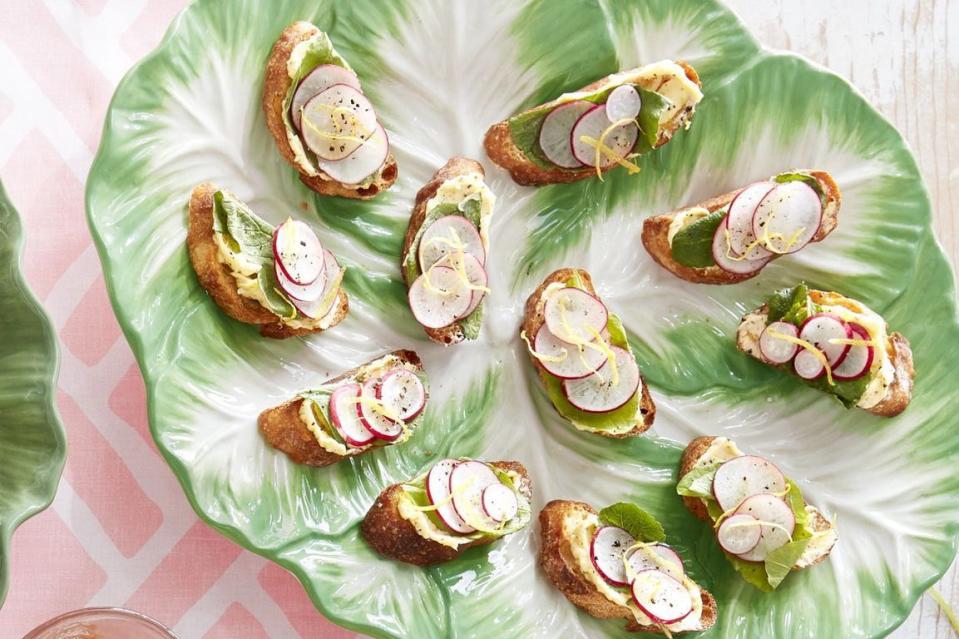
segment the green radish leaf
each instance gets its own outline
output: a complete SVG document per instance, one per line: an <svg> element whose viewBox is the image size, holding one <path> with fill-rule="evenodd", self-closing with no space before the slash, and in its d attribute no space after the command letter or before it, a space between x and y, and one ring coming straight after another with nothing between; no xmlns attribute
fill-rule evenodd
<svg viewBox="0 0 959 639"><path fill-rule="evenodd" d="M664 528L656 518L638 506L631 503L621 502L602 509L599 514L600 521L607 525L614 526L624 529L638 541L643 542L662 542L666 538Z"/></svg>
<svg viewBox="0 0 959 639"><path fill-rule="evenodd" d="M770 552L763 564L769 586L775 588L779 586L802 555L810 541L809 537L788 543Z"/></svg>
<svg viewBox="0 0 959 639"><path fill-rule="evenodd" d="M675 234L671 247L672 255L675 261L685 266L696 268L703 268L716 265L712 254L713 237L726 215L726 208L713 212L693 222L681 229Z"/></svg>
<svg viewBox="0 0 959 639"><path fill-rule="evenodd" d="M695 468L686 474L679 480L676 490L678 494L685 496L701 498L713 499L712 488L714 478L717 470L722 464L717 464Z"/></svg>
<svg viewBox="0 0 959 639"><path fill-rule="evenodd" d="M241 253L259 261L265 265L272 263L274 258L272 246L274 227L257 216L246 204L225 191L217 191L214 195L214 231L221 233L226 233L239 247Z"/></svg>
<svg viewBox="0 0 959 639"><path fill-rule="evenodd" d="M266 267L260 269L257 274L257 281L265 299L268 303L271 311L283 318L292 318L296 316L297 312L295 308L279 291L279 284L276 279L274 269Z"/></svg>

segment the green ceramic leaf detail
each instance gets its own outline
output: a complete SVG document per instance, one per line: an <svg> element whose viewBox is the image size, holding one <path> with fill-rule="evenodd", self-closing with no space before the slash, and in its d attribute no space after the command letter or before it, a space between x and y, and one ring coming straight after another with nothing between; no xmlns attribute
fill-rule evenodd
<svg viewBox="0 0 959 639"><path fill-rule="evenodd" d="M0 348L0 370L3 374L0 390L0 545L0 606L6 594L10 573L10 541L15 529L26 519L47 507L54 497L63 467L66 450L65 433L54 404L59 355L54 327L24 281L20 268L23 238L21 221L0 182L0 328L3 338Z"/></svg>
<svg viewBox="0 0 959 639"><path fill-rule="evenodd" d="M566 602L537 569L535 525L447 564L424 570L380 559L359 538L357 524L383 486L413 476L447 454L522 461L534 480L534 511L555 497L594 504L635 503L659 520L694 578L715 594L721 613L708 638L881 637L904 618L919 595L950 564L959 532L958 479L949 461L959 450L953 380L959 367L959 341L951 273L931 233L929 201L914 161L898 133L841 79L794 56L763 52L730 12L713 0L560 0L456 2L198 0L175 22L163 44L123 81L111 106L101 149L88 180L87 209L115 308L147 381L152 433L199 514L228 537L294 571L321 612L345 626L381 637L626 637L620 622L591 619ZM481 140L488 125L612 71L666 58L687 59L701 73L705 95L690 129L640 160L640 175L612 170L605 179L534 189L517 186L485 157ZM226 317L196 284L183 244L189 190L206 179L232 191L272 225L290 216L308 221L347 269L352 312L342 324L319 336L276 342ZM400 178L390 191L368 203L312 195L276 152L259 107L264 61L276 35L296 18L315 21L359 74L388 131ZM731 336L741 315L799 279L861 299L912 340L919 375L913 404L903 416L887 421L850 409L737 352ZM752 281L729 287L693 286L655 266L639 243L642 219L796 167L829 169L844 192L839 228L825 241L774 262ZM658 408L654 430L640 438L614 441L576 431L557 415L517 336L523 300L546 273L563 265L589 269L605 302L621 318ZM788 577L774 593L762 593L743 582L719 550L709 527L691 517L676 494L676 469L684 443L704 433L732 436L742 448L774 458L810 502L837 518L841 540L828 562ZM416 191L454 154L483 160L497 203L491 226L490 288L478 340L449 349L431 344L410 316L399 270L400 247ZM431 378L431 400L424 424L407 443L325 469L300 468L264 445L255 427L256 414L325 378L398 346L417 349Z"/></svg>

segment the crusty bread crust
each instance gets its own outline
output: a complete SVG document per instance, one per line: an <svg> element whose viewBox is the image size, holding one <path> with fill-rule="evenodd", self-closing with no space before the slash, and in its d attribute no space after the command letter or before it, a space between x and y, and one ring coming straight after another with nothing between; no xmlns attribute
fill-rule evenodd
<svg viewBox="0 0 959 639"><path fill-rule="evenodd" d="M589 504L566 500L555 500L548 502L539 515L541 533L540 564L553 585L571 602L592 616L601 619L627 619L626 630L633 632L663 633L661 626L638 624L629 608L612 602L599 592L579 569L575 560L570 541L563 533L563 520L572 511L579 510L595 514L595 510ZM701 631L713 626L717 618L717 606L712 594L702 589L702 608Z"/></svg>
<svg viewBox="0 0 959 639"><path fill-rule="evenodd" d="M295 162L295 155L288 141L286 125L284 121L283 104L292 82L287 70L287 63L294 47L319 33L319 28L307 22L299 21L288 26L280 35L273 47L266 68L262 104L267 126L276 142L278 150L285 160L300 172L300 180L315 192L325 195L366 200L371 199L381 192L390 188L397 178L398 170L394 156L391 152L371 184L361 188L337 182L321 171L314 177L302 172Z"/></svg>
<svg viewBox="0 0 959 639"><path fill-rule="evenodd" d="M716 438L712 436L700 436L691 441L681 455L678 477L680 479L690 472L695 466L698 461L707 451ZM712 525L713 521L709 515L705 504L698 498L683 496L682 499L685 506L696 518ZM815 532L827 531L834 526L819 510L814 508L809 514L808 527ZM807 565L802 567L794 565L791 570L796 571L821 563L828 557L832 550L832 545Z"/></svg>
<svg viewBox="0 0 959 639"><path fill-rule="evenodd" d="M434 196L439 188L444 182L457 176L469 173L478 173L485 178L485 171L480 163L472 159L456 156L448 161L444 166L437 170L431 178L417 193L413 209L405 236L400 259L400 269L407 288L411 286L413 282L407 280L406 270L402 267L416 236L426 217L426 202ZM462 326L458 321L448 326L437 329L423 327L429 338L435 342L446 345L457 344L465 339Z"/></svg>
<svg viewBox="0 0 959 639"><path fill-rule="evenodd" d="M531 342L545 321L544 313L545 303L542 296L547 287L554 282L565 282L578 273L586 291L595 296L597 295L589 273L583 269L562 268L551 273L529 297L525 305L524 320L520 328ZM630 431L620 434L596 432L594 434L612 438L620 438L631 437L640 435L651 427L655 418L655 407L645 377L640 375L641 383L640 412L643 418L638 420L635 427ZM530 355L530 360L542 379L549 374L538 359Z"/></svg>
<svg viewBox="0 0 959 639"><path fill-rule="evenodd" d="M187 242L189 257L201 285L228 316L245 323L259 325L261 335L279 339L322 332L321 328L294 328L282 323L277 315L265 308L256 300L242 296L237 292L237 284L228 266L219 261L219 249L214 238L213 221L214 195L219 189L211 183L203 183L194 188L189 205L189 216ZM341 287L338 293L337 310L328 328L332 328L346 317L349 309L349 302L345 290Z"/></svg>
<svg viewBox="0 0 959 639"><path fill-rule="evenodd" d="M596 176L596 169L591 167L573 170L558 168L543 168L529 160L515 144L509 130L508 119L490 126L484 137L484 146L489 158L495 163L508 171L514 181L521 185L532 186L560 183L569 183ZM676 118L662 130L654 148L661 146L671 139L681 124L683 118ZM701 82L695 69L686 63L678 60L677 64L683 69L690 80L701 87ZM602 78L584 87L578 91L589 91L602 85L606 78ZM619 166L613 164L600 170L605 172Z"/></svg>
<svg viewBox="0 0 959 639"><path fill-rule="evenodd" d="M425 538L420 535L412 524L401 516L398 509L398 500L403 490L400 484L394 484L383 490L371 507L361 524L361 533L372 548L382 555L400 561L420 566L426 566L446 562L456 558L467 549L492 543L496 539L482 539L464 544L455 549ZM527 499L531 499L531 483L525 468L521 463L510 461L498 461L489 463L504 471L514 471L521 475L522 479L518 489Z"/></svg>
<svg viewBox="0 0 959 639"><path fill-rule="evenodd" d="M303 399L296 397L278 406L264 410L259 416L257 421L259 429L268 444L284 453L295 463L318 467L331 465L347 457L362 455L375 449L371 448L364 451L342 456L326 450L321 446L300 416ZM421 361L415 351L399 350L391 353L403 361L413 365L418 369L422 369ZM365 364L344 372L326 381L325 384L334 384L347 378L357 376L369 365Z"/></svg>
<svg viewBox="0 0 959 639"><path fill-rule="evenodd" d="M682 279L695 283L710 284L733 284L754 278L762 269L749 273L731 273L715 265L701 268L684 266L674 260L668 236L670 226L676 216L692 208L702 207L711 212L715 211L729 204L745 187L710 198L700 203L688 206L670 213L647 218L644 222L642 234L642 242L650 256L660 265ZM824 171L806 171L818 180L827 200L820 228L811 241L816 242L821 241L831 233L838 223L838 215L841 204L841 191L830 174Z"/></svg>

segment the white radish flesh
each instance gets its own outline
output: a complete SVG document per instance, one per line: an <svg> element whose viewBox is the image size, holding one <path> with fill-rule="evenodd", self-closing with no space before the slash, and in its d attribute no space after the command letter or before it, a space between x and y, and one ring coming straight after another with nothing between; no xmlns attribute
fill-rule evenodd
<svg viewBox="0 0 959 639"><path fill-rule="evenodd" d="M274 232L272 246L275 261L291 283L298 285L310 285L324 272L324 265L323 248L317 236L310 226L298 220L288 220L278 226Z"/></svg>
<svg viewBox="0 0 959 639"><path fill-rule="evenodd" d="M822 352L831 366L837 366L842 362L850 349L850 345L846 343L837 343L833 340L849 340L852 336L852 332L848 325L837 315L830 313L818 313L809 317L800 328L799 335L800 339L809 342Z"/></svg>
<svg viewBox="0 0 959 639"><path fill-rule="evenodd" d="M302 137L307 147L316 154L319 159L333 162L342 160L356 151L363 143L371 138L378 127L375 112L372 105L364 95L353 87L343 84L332 86L309 100L304 107L302 113Z"/></svg>
<svg viewBox="0 0 959 639"><path fill-rule="evenodd" d="M278 262L276 262L274 266L277 282L280 288L285 295L293 300L301 302L314 302L320 299L326 289L327 277L325 270L312 282L306 285L296 284L290 280Z"/></svg>
<svg viewBox="0 0 959 639"><path fill-rule="evenodd" d="M640 372L634 357L629 351L615 346L610 346L618 375L618 380L613 374L612 361L608 360L596 373L583 378L563 381L563 390L568 401L575 407L585 412L594 413L602 413L614 411L624 405L636 394L640 384Z"/></svg>
<svg viewBox="0 0 959 639"><path fill-rule="evenodd" d="M426 483L427 495L431 504L436 507L436 512L441 521L451 530L463 534L473 533L475 529L464 521L457 513L453 506L450 491L450 476L453 468L461 462L451 459L445 459L435 464L428 473Z"/></svg>
<svg viewBox="0 0 959 639"><path fill-rule="evenodd" d="M867 373L871 368L874 358L875 349L873 345L855 344L850 349L844 360L832 370L832 374L835 379L842 380L856 379ZM858 324L850 323L848 325L853 334L854 338L870 341L871 337L868 331Z"/></svg>
<svg viewBox="0 0 959 639"><path fill-rule="evenodd" d="M421 270L426 270L441 259L453 252L460 251L475 258L481 265L485 264L486 255L485 248L478 230L466 217L458 215L448 215L438 219L426 228L421 237L418 249L418 258Z"/></svg>
<svg viewBox="0 0 959 639"><path fill-rule="evenodd" d="M825 368L819 358L813 353L808 350L804 349L797 353L793 361L793 368L797 375L804 379L810 380L818 378L825 372Z"/></svg>
<svg viewBox="0 0 959 639"><path fill-rule="evenodd" d="M591 375L604 365L607 359L606 353L600 349L584 346L578 346L561 340L551 333L547 325L543 324L536 334L533 347L535 352L543 356L539 361L549 373L561 379L578 379ZM598 339L593 339L592 344L598 344Z"/></svg>
<svg viewBox="0 0 959 639"><path fill-rule="evenodd" d="M458 319L462 319L468 316L475 310L486 295L485 289L488 284L488 276L486 271L482 264L473 255L467 254L462 255L463 263L463 268L467 279L472 289L472 294L470 304ZM457 258L449 258L454 260Z"/></svg>
<svg viewBox="0 0 959 639"><path fill-rule="evenodd" d="M754 548L737 556L746 561L761 562L765 560L769 553L789 542L795 527L795 517L791 508L782 498L769 494L760 494L747 498L737 510L735 514L747 514L760 521L760 539Z"/></svg>
<svg viewBox="0 0 959 639"><path fill-rule="evenodd" d="M578 344L593 341L598 333L605 329L608 321L608 309L599 299L583 290L575 287L567 287L553 292L548 298L544 307L544 320L552 334L563 341Z"/></svg>
<svg viewBox="0 0 959 639"><path fill-rule="evenodd" d="M309 318L314 319L336 310L335 303L337 299L337 290L341 281L340 272L340 267L334 255L327 249L323 250L325 269L324 284L321 295L317 299L310 301L300 300L293 296L289 296L291 302L301 314Z"/></svg>
<svg viewBox="0 0 959 639"><path fill-rule="evenodd" d="M488 465L478 461L471 460L458 463L451 472L449 480L453 507L463 521L479 530L489 530L495 528L497 522L491 520L483 510L482 499L483 492L488 486L499 483L499 479Z"/></svg>
<svg viewBox="0 0 959 639"><path fill-rule="evenodd" d="M415 373L402 368L391 371L382 377L376 388L377 398L402 421L409 421L414 419L424 410L426 403L426 391L420 379Z"/></svg>
<svg viewBox="0 0 959 639"><path fill-rule="evenodd" d="M361 390L359 384L350 384L337 388L331 395L329 405L330 418L334 427L343 440L350 446L359 447L370 444L376 437L363 425L357 412L355 400L360 396Z"/></svg>
<svg viewBox="0 0 959 639"><path fill-rule="evenodd" d="M717 540L721 547L727 552L734 555L738 555L749 552L755 548L761 539L761 530L757 519L750 514L737 514L729 517L723 521L717 532Z"/></svg>
<svg viewBox="0 0 959 639"><path fill-rule="evenodd" d="M744 455L728 460L717 469L713 483L713 493L719 506L725 511L735 508L748 497L758 494L785 492L787 484L784 475L774 464L762 457L751 455Z"/></svg>
<svg viewBox="0 0 959 639"><path fill-rule="evenodd" d="M682 620L692 612L693 606L692 596L682 582L659 570L646 570L636 575L633 581L631 590L633 599L642 612L655 622L663 624L671 624Z"/></svg>
<svg viewBox="0 0 959 639"><path fill-rule="evenodd" d="M750 260L742 259L731 253L727 237L727 217L718 225L713 238L712 249L712 256L715 263L724 271L735 274L749 274L760 270L768 263L772 255Z"/></svg>
<svg viewBox="0 0 959 639"><path fill-rule="evenodd" d="M765 182L757 182L746 187L730 201L726 218L726 224L729 234L729 248L731 253L747 260L757 260L769 256L770 252L756 241L756 236L753 231L752 224L756 207L765 196L775 187L775 183Z"/></svg>
<svg viewBox="0 0 959 639"><path fill-rule="evenodd" d="M572 129L580 117L595 106L592 102L579 100L562 104L554 109L544 118L539 135L539 144L545 156L553 163L564 168L578 168L584 165L572 154L571 143Z"/></svg>
<svg viewBox="0 0 959 639"><path fill-rule="evenodd" d="M398 439L403 432L402 422L396 420L380 412L377 407L384 408L376 397L377 393L375 381L371 380L362 385L362 396L364 400L356 405L356 409L362 423L376 438L388 442L392 442Z"/></svg>
<svg viewBox="0 0 959 639"><path fill-rule="evenodd" d="M408 296L411 309L417 321L426 328L438 329L449 325L462 315L471 303L472 293L464 284L455 270L447 267L435 266L417 278L410 287Z"/></svg>
<svg viewBox="0 0 959 639"><path fill-rule="evenodd" d="M349 155L341 160L329 161L318 157L317 164L321 170L334 180L347 185L357 185L373 174L384 164L389 153L389 142L385 131L381 125L377 124L374 133Z"/></svg>
<svg viewBox="0 0 959 639"><path fill-rule="evenodd" d="M620 586L628 585L624 557L625 551L635 543L635 539L624 529L613 526L602 526L595 531L591 540L590 549L590 555L593 566L604 580L613 585Z"/></svg>
<svg viewBox="0 0 959 639"><path fill-rule="evenodd" d="M638 137L638 127L633 121L615 127L603 137L604 132L612 126L604 105L597 105L582 115L576 123L571 132L571 146L574 157L585 166L596 167L597 151L596 145L602 138L602 143L610 152L599 152L599 167L605 168L613 164L617 158L623 159L632 151Z"/></svg>
<svg viewBox="0 0 959 639"><path fill-rule="evenodd" d="M483 491L482 496L482 504L484 512L493 522L501 523L511 519L518 513L518 501L515 492L502 483L488 485Z"/></svg>
<svg viewBox="0 0 959 639"><path fill-rule="evenodd" d="M635 119L638 115L641 109L642 103L641 97L636 88L631 85L621 85L611 91L606 100L606 113L610 123L625 119Z"/></svg>
<svg viewBox="0 0 959 639"><path fill-rule="evenodd" d="M361 92L361 86L356 74L343 67L332 64L325 64L317 67L302 79L295 92L290 107L290 115L296 130L301 130L301 110L310 99L336 84L344 84Z"/></svg>
<svg viewBox="0 0 959 639"><path fill-rule="evenodd" d="M685 570L682 560L674 550L664 544L656 544L637 548L629 554L626 560L630 567L630 574L635 575L643 571L652 569L663 571L677 579L682 579L685 574Z"/></svg>
<svg viewBox="0 0 959 639"><path fill-rule="evenodd" d="M784 364L792 360L799 347L796 343L783 339L780 335L798 338L798 328L793 324L781 321L776 321L768 325L760 335L759 344L760 352L766 361L773 364Z"/></svg>
<svg viewBox="0 0 959 639"><path fill-rule="evenodd" d="M770 191L757 206L753 220L753 231L756 237L763 241L764 247L777 254L794 253L808 244L818 231L821 224L823 211L820 197L812 187L801 181L791 181L779 185Z"/></svg>

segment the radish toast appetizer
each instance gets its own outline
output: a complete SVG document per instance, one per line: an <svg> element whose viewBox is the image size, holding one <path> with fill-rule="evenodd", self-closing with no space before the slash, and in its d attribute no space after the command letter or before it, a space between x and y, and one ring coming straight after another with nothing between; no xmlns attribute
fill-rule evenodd
<svg viewBox="0 0 959 639"><path fill-rule="evenodd" d="M744 316L737 330L737 345L740 350L761 361L797 376L809 385L832 395L848 408L855 406L880 416L892 417L904 411L910 402L915 373L909 341L897 332L890 333L884 319L861 303L837 293L814 290L801 283L794 288L778 291L762 306Z"/></svg>
<svg viewBox="0 0 959 639"><path fill-rule="evenodd" d="M772 260L798 251L809 243L824 240L837 227L841 193L833 178L825 171L795 170L786 172L671 213L648 218L644 221L642 239L644 246L655 261L678 277L695 283L714 284L731 284L753 278Z"/></svg>
<svg viewBox="0 0 959 639"><path fill-rule="evenodd" d="M418 356L413 351L397 350L321 383L317 388L300 392L291 400L277 407L264 410L258 418L259 429L268 443L284 453L294 462L311 466L328 466L343 459L357 456L381 447L406 442L419 425L428 399L428 381Z"/></svg>
<svg viewBox="0 0 959 639"><path fill-rule="evenodd" d="M626 630L634 632L653 632L667 635L706 630L717 621L717 606L713 596L690 579L679 554L665 543L665 531L656 519L634 504L620 503L605 508L598 513L588 504L574 501L555 500L548 503L539 514L541 529L540 563L549 579L572 603L598 619L627 619Z"/></svg>
<svg viewBox="0 0 959 639"><path fill-rule="evenodd" d="M655 408L647 386L632 352L622 323L597 296L590 275L583 269L560 269L549 275L527 300L520 336L556 410L577 429L607 437L618 438L640 435L653 424Z"/></svg>
<svg viewBox="0 0 959 639"><path fill-rule="evenodd" d="M766 592L776 589L789 573L812 566L825 560L839 538L834 524L816 508L806 503L797 485L786 477L771 461L758 456L745 454L726 437L698 437L689 444L681 458L677 490L686 506L697 518L712 524L720 547L734 567L748 583Z"/></svg>
<svg viewBox="0 0 959 639"><path fill-rule="evenodd" d="M478 338L482 323L484 298L488 292L486 266L488 251L487 229L496 199L484 181L485 172L479 162L455 156L447 162L417 194L413 211L405 237L401 259L401 270L409 291L408 298L414 316L433 341L447 345Z"/></svg>
<svg viewBox="0 0 959 639"><path fill-rule="evenodd" d="M227 315L239 321L260 326L261 335L275 338L284 338L324 331L336 325L346 317L349 307L348 298L341 285L345 269L341 268L333 254L322 246L314 231L304 222L289 219L275 228L257 216L231 193L204 182L193 190L189 206L188 250L191 263L201 285Z"/></svg>
<svg viewBox="0 0 959 639"><path fill-rule="evenodd" d="M308 22L295 22L286 28L274 45L267 65L262 102L267 125L281 154L300 174L301 181L317 193L356 199L370 199L392 186L397 177L397 165L391 152L386 132L378 120L373 106L363 92L359 79L346 61L334 48L327 34Z"/></svg>
<svg viewBox="0 0 959 639"><path fill-rule="evenodd" d="M487 545L528 525L530 518L531 483L522 464L511 461L485 462L462 458L441 460L423 474L406 482L389 486L381 493L368 512L361 525L361 532L371 547L384 556L415 565L425 566L450 561L470 547Z"/></svg>
<svg viewBox="0 0 959 639"><path fill-rule="evenodd" d="M687 64L665 60L634 69L612 74L572 93L566 93L551 101L513 116L490 127L485 136L484 145L490 160L509 171L514 181L522 185L538 185L573 182L595 176L602 178L602 173L621 165L632 174L640 170L631 160L667 143L679 129L689 127L697 104L702 100L701 84L695 70Z"/></svg>

